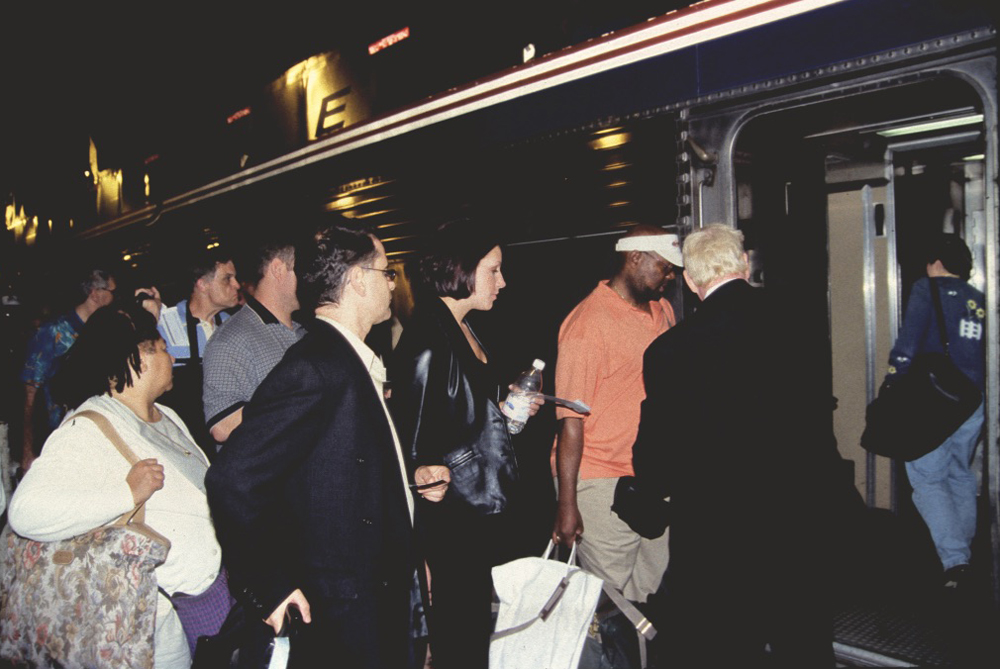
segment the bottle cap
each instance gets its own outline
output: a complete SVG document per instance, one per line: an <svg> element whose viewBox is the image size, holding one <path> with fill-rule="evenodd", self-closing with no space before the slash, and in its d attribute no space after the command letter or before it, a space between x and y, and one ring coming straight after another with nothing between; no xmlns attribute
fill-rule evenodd
<svg viewBox="0 0 1000 669"><path fill-rule="evenodd" d="M532 366L536 369L540 371L544 370L545 366L545 362L539 359L535 359L532 364Z"/></svg>

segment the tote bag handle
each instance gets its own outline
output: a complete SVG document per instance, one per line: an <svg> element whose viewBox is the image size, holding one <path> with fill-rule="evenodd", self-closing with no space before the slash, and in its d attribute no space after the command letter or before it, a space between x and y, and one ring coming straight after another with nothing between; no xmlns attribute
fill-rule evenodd
<svg viewBox="0 0 1000 669"><path fill-rule="evenodd" d="M493 633L490 638L493 641L523 631L539 620L545 621L552 613L565 593L571 578L582 570L571 568L576 566L576 541L572 545L570 557L567 562L567 573L561 580L536 616L525 622L510 628ZM542 555L542 559L549 559L555 544L551 540Z"/></svg>

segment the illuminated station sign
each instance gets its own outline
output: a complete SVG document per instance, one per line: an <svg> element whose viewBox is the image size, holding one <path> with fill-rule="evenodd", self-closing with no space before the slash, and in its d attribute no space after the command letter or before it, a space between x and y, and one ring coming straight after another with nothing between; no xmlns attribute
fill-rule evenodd
<svg viewBox="0 0 1000 669"><path fill-rule="evenodd" d="M409 37L410 33L409 27L405 27L400 30L393 33L369 45L368 50L369 54L372 55Z"/></svg>

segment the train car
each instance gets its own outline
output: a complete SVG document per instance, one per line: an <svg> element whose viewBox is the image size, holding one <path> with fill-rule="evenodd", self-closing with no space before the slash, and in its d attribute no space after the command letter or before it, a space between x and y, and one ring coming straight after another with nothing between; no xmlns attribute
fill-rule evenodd
<svg viewBox="0 0 1000 669"><path fill-rule="evenodd" d="M438 222L460 216L501 228L507 240L505 266L509 287L479 325L513 375L535 357L554 361L558 323L608 269L614 237L637 222L658 225L683 234L711 222L724 222L744 230L753 263L752 281L780 294L801 313L801 333L816 355L803 363L803 376L837 397L829 416L848 480L868 511L866 531L843 530L844 556L886 568L867 583L869 607L838 601L837 650L845 661L897 666L949 663L956 657L932 619L905 615L935 559L913 510L901 464L868 454L858 446L866 407L878 390L910 286L923 270L915 249L932 232L960 232L974 253L973 283L986 294L987 418L976 467L981 473L981 516L974 560L985 603L978 621L993 620L1000 597L1000 403L1000 325L998 321L997 96L995 20L988 3L969 0L709 0L533 61L323 137L306 147L94 227L81 235L84 242L128 257L138 270L154 273L181 245L239 238L258 226L291 226L320 211L373 226L403 276L395 307L404 325L409 302L405 264ZM530 423L520 446L522 466L543 500L552 493L547 461L555 426L550 414ZM678 284L669 296L680 310L691 311L692 297ZM544 538L552 517L540 512L537 532ZM896 634L879 614L903 625Z"/></svg>

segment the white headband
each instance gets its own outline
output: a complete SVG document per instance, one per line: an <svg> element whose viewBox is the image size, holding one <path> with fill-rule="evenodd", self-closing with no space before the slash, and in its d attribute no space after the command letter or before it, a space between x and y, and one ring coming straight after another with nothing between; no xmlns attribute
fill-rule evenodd
<svg viewBox="0 0 1000 669"><path fill-rule="evenodd" d="M661 235L645 235L622 238L617 242L615 250L621 252L635 251L656 253L676 267L683 267L683 257L678 236L674 234L663 234Z"/></svg>

